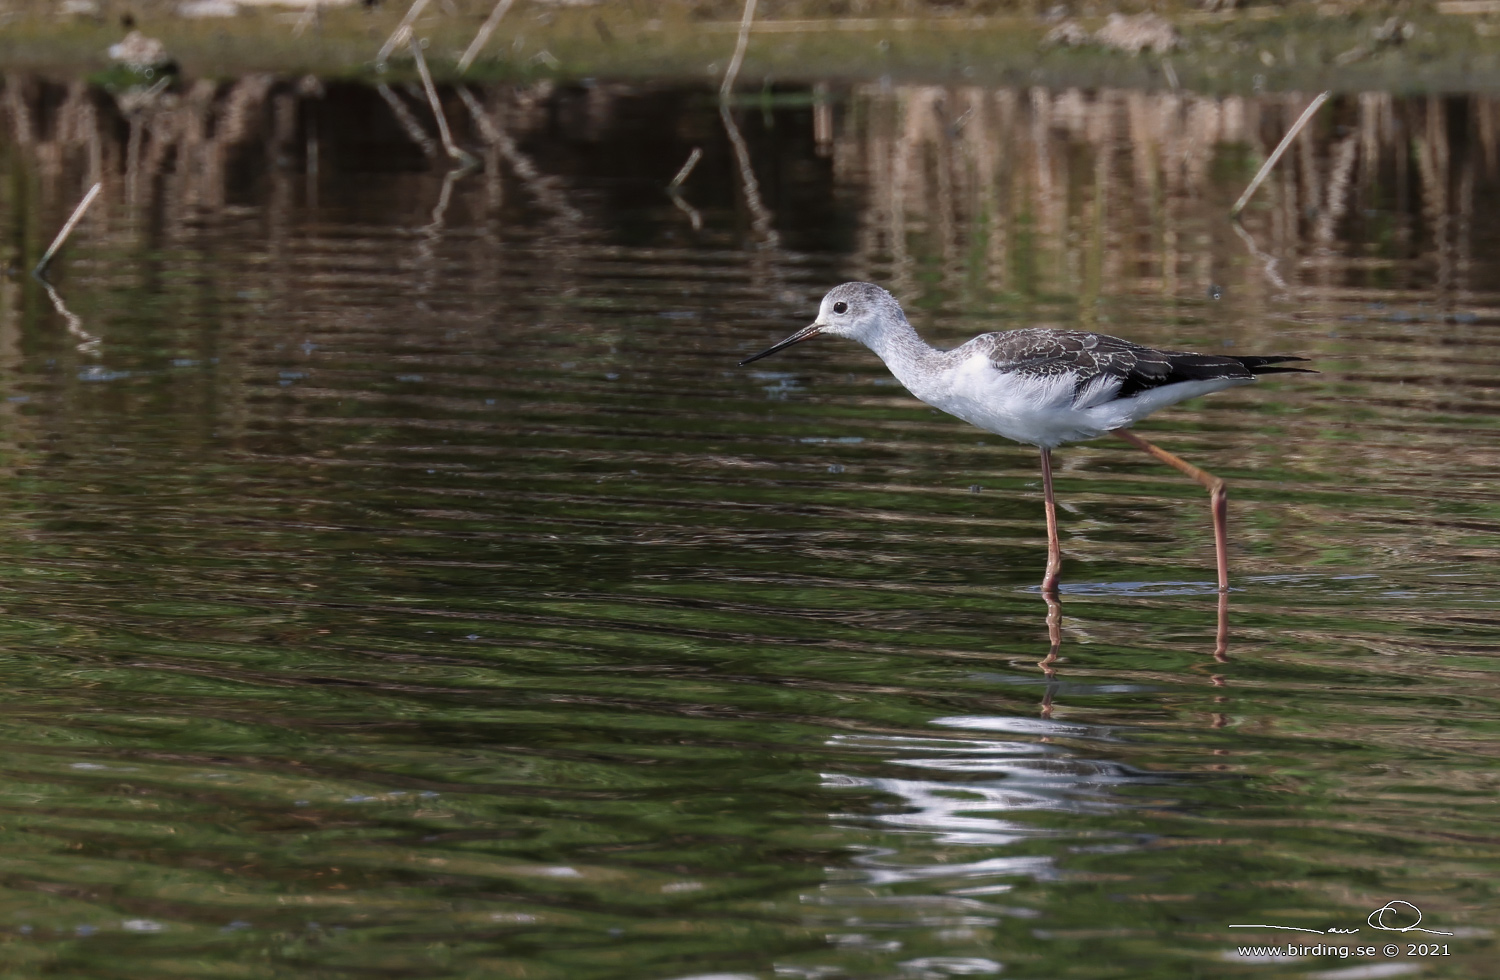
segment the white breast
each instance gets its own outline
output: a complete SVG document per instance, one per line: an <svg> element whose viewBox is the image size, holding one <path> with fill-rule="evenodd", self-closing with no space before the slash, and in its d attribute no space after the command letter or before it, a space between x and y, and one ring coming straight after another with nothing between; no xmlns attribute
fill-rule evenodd
<svg viewBox="0 0 1500 980"><path fill-rule="evenodd" d="M1102 378L1075 395L1077 378L1069 374L1041 377L998 372L986 355L968 356L943 370L901 381L921 400L989 432L1023 443L1046 447L1095 438L1113 430L1129 426L1169 404L1249 382L1254 379L1221 379L1180 382L1144 391L1124 399L1114 398L1120 381Z"/></svg>

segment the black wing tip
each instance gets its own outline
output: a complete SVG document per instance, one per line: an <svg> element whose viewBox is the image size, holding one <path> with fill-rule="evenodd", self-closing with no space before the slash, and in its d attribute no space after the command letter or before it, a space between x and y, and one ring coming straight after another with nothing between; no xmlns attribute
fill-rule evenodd
<svg viewBox="0 0 1500 980"><path fill-rule="evenodd" d="M1277 373L1320 373L1308 368L1280 366L1286 362L1306 362L1308 358L1291 355L1251 356L1221 355L1181 352L1158 352L1165 357L1165 370L1148 374L1142 373L1139 365L1127 375L1115 396L1123 398L1151 389L1181 382L1230 380L1249 381L1258 376Z"/></svg>
<svg viewBox="0 0 1500 980"><path fill-rule="evenodd" d="M1292 355L1276 355L1272 356L1239 356L1232 358L1241 363L1245 369L1256 375L1283 373L1321 373L1314 369L1285 366L1288 362L1308 362L1310 358Z"/></svg>

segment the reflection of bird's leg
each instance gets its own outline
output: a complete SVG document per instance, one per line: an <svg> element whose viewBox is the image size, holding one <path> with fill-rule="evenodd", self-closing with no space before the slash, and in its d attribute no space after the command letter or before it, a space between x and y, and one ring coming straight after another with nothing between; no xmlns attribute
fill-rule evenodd
<svg viewBox="0 0 1500 980"><path fill-rule="evenodd" d="M1055 666L1062 641L1061 624L1061 605L1055 593L1044 592L1043 596L1048 606L1047 622L1049 637L1049 651L1046 657L1038 663L1048 680L1040 710L1041 717L1046 720L1051 716L1056 674Z"/></svg>
<svg viewBox="0 0 1500 980"><path fill-rule="evenodd" d="M1110 433L1149 454L1193 479L1209 490L1215 540L1219 591L1224 594L1229 590L1227 560L1227 494L1223 480L1150 443L1126 429L1117 429Z"/></svg>
<svg viewBox="0 0 1500 980"><path fill-rule="evenodd" d="M1215 660L1220 663L1228 663L1227 651L1228 631L1228 591L1221 591L1218 596L1217 613L1216 643L1213 655ZM1224 728L1228 721L1226 713L1214 712L1212 718L1212 728ZM1225 681L1222 675L1213 674L1210 682L1216 687L1225 687ZM1222 695L1216 695L1213 701L1222 704L1228 700Z"/></svg>
<svg viewBox="0 0 1500 980"><path fill-rule="evenodd" d="M1048 607L1047 622L1050 646L1048 654L1039 664L1050 677L1054 671L1052 665L1057 661L1062 640L1061 627L1061 603L1055 594L1044 593L1044 599Z"/></svg>
<svg viewBox="0 0 1500 980"><path fill-rule="evenodd" d="M1050 448L1042 447L1040 451L1048 542L1048 560L1042 588L1044 595L1055 596L1057 592L1061 566L1061 557L1057 526L1055 496L1053 487ZM1054 653L1057 646L1054 642Z"/></svg>

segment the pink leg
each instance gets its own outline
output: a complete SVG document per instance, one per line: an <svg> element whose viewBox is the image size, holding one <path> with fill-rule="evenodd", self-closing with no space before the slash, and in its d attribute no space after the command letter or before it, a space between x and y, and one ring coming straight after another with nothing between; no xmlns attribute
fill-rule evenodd
<svg viewBox="0 0 1500 980"><path fill-rule="evenodd" d="M1229 662L1227 655L1228 633L1228 591L1220 591L1217 612L1216 644L1214 652L1214 657L1216 661L1223 663Z"/></svg>
<svg viewBox="0 0 1500 980"><path fill-rule="evenodd" d="M1229 591L1227 560L1227 494L1223 480L1148 442L1126 429L1118 429L1110 433L1141 449L1160 461L1176 469L1198 482L1209 491L1217 557L1218 587L1221 594Z"/></svg>
<svg viewBox="0 0 1500 980"><path fill-rule="evenodd" d="M1048 542L1048 561L1042 588L1043 594L1056 595L1061 567L1061 555L1058 533L1050 454L1050 448L1040 448Z"/></svg>

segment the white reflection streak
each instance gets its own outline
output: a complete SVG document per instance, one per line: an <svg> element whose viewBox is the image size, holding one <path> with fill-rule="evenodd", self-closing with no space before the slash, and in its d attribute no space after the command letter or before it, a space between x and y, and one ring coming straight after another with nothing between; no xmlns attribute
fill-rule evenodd
<svg viewBox="0 0 1500 980"><path fill-rule="evenodd" d="M863 787L902 798L914 812L876 814L872 819L889 826L933 832L940 843L995 846L1010 845L1036 836L1035 831L1023 825L993 817L966 815L974 811L991 810L1019 811L1057 808L1056 801L1023 791L980 784L877 778L862 781Z"/></svg>
<svg viewBox="0 0 1500 980"><path fill-rule="evenodd" d="M839 748L895 752L885 764L925 769L957 778L913 779L823 774L824 787L860 788L896 798L902 802L886 812L834 815L836 819L855 819L901 833L920 834L938 845L1005 849L1058 832L1015 818L1040 811L1078 814L1108 812L1127 805L1113 797L1116 787L1155 779L1108 760L1080 759L1051 743L1030 741L865 735L835 737L828 743ZM928 880L968 880L997 876L1053 877L1058 873L1053 855L1000 855L967 862L942 861L902 863L900 851L882 848L856 857L861 880L875 885ZM934 724L980 731L1011 731L1033 736L1065 736L1108 739L1108 730L1027 718L975 715L934 718Z"/></svg>
<svg viewBox="0 0 1500 980"><path fill-rule="evenodd" d="M752 227L763 244L773 248L779 246L779 236L772 226L772 215L761 200L758 181L754 174L748 147L734 120L729 106L721 101L719 110L727 135L734 149L745 200L752 217Z"/></svg>
<svg viewBox="0 0 1500 980"><path fill-rule="evenodd" d="M1284 293L1288 292L1288 286L1277 270L1278 260L1260 249L1247 229L1243 227L1239 220L1235 219L1229 222L1230 226L1246 245L1252 257L1261 263L1264 275L1275 287Z"/></svg>
<svg viewBox="0 0 1500 980"><path fill-rule="evenodd" d="M889 857L892 852L883 851L873 855L866 855L855 858L856 864L865 866L867 882L876 885L894 884L953 878L971 879L999 876L1027 876L1040 879L1049 879L1057 876L1054 859L1046 856L1029 856L997 857L972 862L901 866L890 863L874 864L875 860Z"/></svg>
<svg viewBox="0 0 1500 980"><path fill-rule="evenodd" d="M1037 830L995 818L969 815L979 811L1022 811L1045 810L1077 813L1116 809L1120 805L1106 798L1111 789L1121 784L1139 782L1146 777L1133 775L1116 764L1098 761L956 757L952 758L899 758L886 760L887 764L913 767L954 774L986 774L995 778L984 781L953 781L824 775L825 785L867 788L902 798L914 812L876 814L869 818L885 824L940 833L944 843L1010 843L1022 836L1033 836ZM990 836L975 837L981 831Z"/></svg>
<svg viewBox="0 0 1500 980"><path fill-rule="evenodd" d="M410 139L430 158L435 158L437 154L437 145L423 129L412 113L388 85L381 83L376 87L378 93L387 103L401 127Z"/></svg>
<svg viewBox="0 0 1500 980"><path fill-rule="evenodd" d="M69 333L80 340L75 347L78 352L98 356L101 352L101 339L84 329L81 318L68 309L51 283L44 279L39 278L55 309L66 321Z"/></svg>
<svg viewBox="0 0 1500 980"><path fill-rule="evenodd" d="M998 741L985 741L960 738L930 737L926 738L868 735L834 735L829 742L843 748L864 748L887 749L896 744L909 750L919 749L936 752L950 752L968 755L1041 755L1056 751L1044 746L1028 742Z"/></svg>
<svg viewBox="0 0 1500 980"><path fill-rule="evenodd" d="M972 730L1008 732L1056 737L1086 737L1098 740L1110 738L1108 731L1100 727L1056 722L1048 720L1006 716L975 715L971 716L950 716L933 719L931 724Z"/></svg>
<svg viewBox="0 0 1500 980"><path fill-rule="evenodd" d="M429 292L434 284L436 273L435 263L445 228L445 216L451 200L453 184L461 177L470 172L468 167L459 167L451 170L446 174L429 224L423 227L418 250L418 265L426 271L417 285L417 293L422 294Z"/></svg>
<svg viewBox="0 0 1500 980"><path fill-rule="evenodd" d="M694 231L702 231L702 220L701 213L691 205L678 193L674 191L669 193L669 197L677 208L687 215L691 226Z"/></svg>
<svg viewBox="0 0 1500 980"><path fill-rule="evenodd" d="M701 214L682 197L681 188L702 157L702 149L694 146L687 160L668 186L667 192L676 207L689 217L690 224L694 231L700 231L702 227Z"/></svg>
<svg viewBox="0 0 1500 980"><path fill-rule="evenodd" d="M583 222L583 214L569 204L552 185L553 178L544 176L531 159L521 151L500 125L480 104L465 85L457 85L456 89L475 122L484 140L498 150L539 203L555 212L569 223L575 226Z"/></svg>

